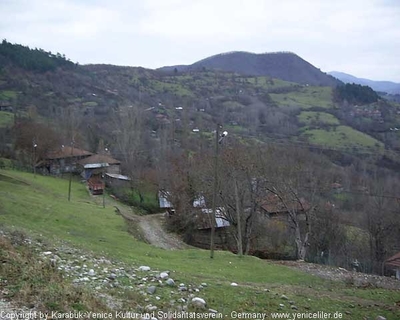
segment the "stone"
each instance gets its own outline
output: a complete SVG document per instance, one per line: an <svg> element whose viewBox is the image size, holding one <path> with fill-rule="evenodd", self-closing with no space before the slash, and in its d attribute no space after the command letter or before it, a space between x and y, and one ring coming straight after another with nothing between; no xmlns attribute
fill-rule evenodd
<svg viewBox="0 0 400 320"><path fill-rule="evenodd" d="M206 301L203 299L198 297L194 297L191 301L191 303L195 306L200 308L204 308L206 305Z"/></svg>
<svg viewBox="0 0 400 320"><path fill-rule="evenodd" d="M285 306L285 305L281 303L280 305L279 303L279 306L280 308L284 308Z"/></svg>
<svg viewBox="0 0 400 320"><path fill-rule="evenodd" d="M163 279L165 279L169 277L169 274L166 272L161 272L160 274L160 278Z"/></svg>
<svg viewBox="0 0 400 320"><path fill-rule="evenodd" d="M375 320L386 320L386 318L382 316L380 316L380 315L376 317Z"/></svg>
<svg viewBox="0 0 400 320"><path fill-rule="evenodd" d="M88 273L89 276L95 276L96 273L95 272L93 269L90 269Z"/></svg>
<svg viewBox="0 0 400 320"><path fill-rule="evenodd" d="M166 280L166 284L170 286L175 286L175 283L173 279L170 278Z"/></svg>
<svg viewBox="0 0 400 320"><path fill-rule="evenodd" d="M147 288L147 293L151 294L151 295L155 293L156 291L156 287L155 286L151 286Z"/></svg>
<svg viewBox="0 0 400 320"><path fill-rule="evenodd" d="M151 305L148 305L145 307L146 311L151 312L157 310L157 306L154 306L150 304Z"/></svg>
<svg viewBox="0 0 400 320"><path fill-rule="evenodd" d="M218 310L212 309L207 310L211 313L217 314L219 312L217 311Z"/></svg>
<svg viewBox="0 0 400 320"><path fill-rule="evenodd" d="M291 309L296 310L298 310L298 307L294 305L293 306L292 304Z"/></svg>
<svg viewBox="0 0 400 320"><path fill-rule="evenodd" d="M288 300L288 297L286 295L282 295L281 298L282 299L284 300Z"/></svg>
<svg viewBox="0 0 400 320"><path fill-rule="evenodd" d="M238 284L234 282L233 283L232 281L231 286L238 286Z"/></svg>
<svg viewBox="0 0 400 320"><path fill-rule="evenodd" d="M203 287L207 287L207 283L203 283L205 282L201 283L201 284Z"/></svg>
<svg viewBox="0 0 400 320"><path fill-rule="evenodd" d="M117 276L115 275L117 274L111 273L108 277L108 279L113 280L115 280Z"/></svg>
<svg viewBox="0 0 400 320"><path fill-rule="evenodd" d="M152 269L148 266L141 266L137 269L140 271L149 271Z"/></svg>
<svg viewBox="0 0 400 320"><path fill-rule="evenodd" d="M42 253L44 254L43 255L47 256L52 254L52 252L51 251L47 251Z"/></svg>

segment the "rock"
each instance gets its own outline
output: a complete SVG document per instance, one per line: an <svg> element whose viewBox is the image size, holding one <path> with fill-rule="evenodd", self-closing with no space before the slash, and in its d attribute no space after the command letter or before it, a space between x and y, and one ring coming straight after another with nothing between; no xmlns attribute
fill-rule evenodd
<svg viewBox="0 0 400 320"><path fill-rule="evenodd" d="M173 279L170 278L166 280L166 284L170 286L175 286L175 283Z"/></svg>
<svg viewBox="0 0 400 320"><path fill-rule="evenodd" d="M233 283L232 281L231 286L238 286L238 284L234 282Z"/></svg>
<svg viewBox="0 0 400 320"><path fill-rule="evenodd" d="M281 298L282 299L284 300L288 300L288 297L286 295L282 295Z"/></svg>
<svg viewBox="0 0 400 320"><path fill-rule="evenodd" d="M148 266L141 266L137 269L140 271L149 271L152 269Z"/></svg>
<svg viewBox="0 0 400 320"><path fill-rule="evenodd" d="M151 286L147 288L147 293L151 294L151 295L155 293L156 291L156 287L155 286Z"/></svg>
<svg viewBox="0 0 400 320"><path fill-rule="evenodd" d="M382 316L380 316L380 315L376 317L375 320L386 320L386 318Z"/></svg>
<svg viewBox="0 0 400 320"><path fill-rule="evenodd" d="M148 305L145 307L146 311L151 312L157 310L157 306L154 306L150 304L151 305Z"/></svg>
<svg viewBox="0 0 400 320"><path fill-rule="evenodd" d="M285 305L281 303L280 305L279 303L279 306L280 308L284 308L285 306Z"/></svg>
<svg viewBox="0 0 400 320"><path fill-rule="evenodd" d="M201 308L205 308L206 304L205 300L201 298L197 297L194 297L191 301L192 304L197 307Z"/></svg>
<svg viewBox="0 0 400 320"><path fill-rule="evenodd" d="M293 306L292 304L291 309L296 310L298 310L298 307L294 305Z"/></svg>
<svg viewBox="0 0 400 320"><path fill-rule="evenodd" d="M217 314L219 312L217 311L218 310L212 309L207 310L211 313Z"/></svg>
<svg viewBox="0 0 400 320"><path fill-rule="evenodd" d="M108 279L113 280L115 280L117 276L115 275L117 274L111 273L108 277Z"/></svg>
<svg viewBox="0 0 400 320"><path fill-rule="evenodd" d="M205 282L201 283L201 286L206 287L207 287L207 283L203 283Z"/></svg>
<svg viewBox="0 0 400 320"><path fill-rule="evenodd" d="M90 269L88 273L89 276L95 276L96 273L95 272L93 269Z"/></svg>
<svg viewBox="0 0 400 320"><path fill-rule="evenodd" d="M52 254L52 252L51 251L47 251L42 253L44 254L43 255L47 256Z"/></svg>
<svg viewBox="0 0 400 320"><path fill-rule="evenodd" d="M86 282L90 281L88 277L84 277L80 279L82 282Z"/></svg>
<svg viewBox="0 0 400 320"><path fill-rule="evenodd" d="M187 287L181 286L177 289L182 292L184 291L188 291Z"/></svg>
<svg viewBox="0 0 400 320"><path fill-rule="evenodd" d="M165 279L169 277L169 274L166 272L162 272L161 274L160 272L160 277L161 279Z"/></svg>

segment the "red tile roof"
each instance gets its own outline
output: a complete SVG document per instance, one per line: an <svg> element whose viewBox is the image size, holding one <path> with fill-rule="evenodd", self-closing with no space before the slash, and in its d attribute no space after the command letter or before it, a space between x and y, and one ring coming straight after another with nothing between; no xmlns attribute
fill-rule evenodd
<svg viewBox="0 0 400 320"><path fill-rule="evenodd" d="M69 146L65 146L56 151L52 151L47 153L46 158L49 159L57 159L73 157L85 156L89 156L93 154L92 153L86 150L80 149L75 147L73 148Z"/></svg>
<svg viewBox="0 0 400 320"><path fill-rule="evenodd" d="M108 155L100 154L95 154L79 161L79 164L84 165L88 164L107 163L110 165L116 164L120 164L121 163L119 160L115 159Z"/></svg>
<svg viewBox="0 0 400 320"><path fill-rule="evenodd" d="M284 213L288 211L288 209L292 211L292 210L301 211L310 209L310 205L309 204L306 200L302 198L300 200L300 204L299 202L294 200L290 201L287 202L287 204L288 208L285 207L277 195L271 194L264 200L262 205L261 206L262 209L269 213Z"/></svg>
<svg viewBox="0 0 400 320"><path fill-rule="evenodd" d="M400 252L391 257L386 260L385 263L387 265L398 267L400 267Z"/></svg>

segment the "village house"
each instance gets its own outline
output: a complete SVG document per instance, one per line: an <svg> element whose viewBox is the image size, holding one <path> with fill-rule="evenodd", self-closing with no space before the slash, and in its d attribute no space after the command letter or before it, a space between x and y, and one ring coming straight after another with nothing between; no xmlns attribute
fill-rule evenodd
<svg viewBox="0 0 400 320"><path fill-rule="evenodd" d="M385 264L386 267L391 269L395 271L396 273L396 279L400 280L400 252L398 252L398 253L391 257L386 260L384 264Z"/></svg>
<svg viewBox="0 0 400 320"><path fill-rule="evenodd" d="M296 212L296 213L302 221L305 219L305 212L310 209L310 205L305 199L301 198L300 202L295 200L289 201L284 205L277 195L271 194L265 198L260 207L262 213L264 213L267 217L271 219L284 220L288 220L289 209L292 212Z"/></svg>
<svg viewBox="0 0 400 320"><path fill-rule="evenodd" d="M93 155L89 151L69 146L63 146L58 150L52 151L47 153L44 158L37 163L36 166L43 174L60 175L64 173L70 173L68 172L78 173L80 172L77 163L82 160Z"/></svg>
<svg viewBox="0 0 400 320"><path fill-rule="evenodd" d="M90 191L94 194L102 194L105 187L106 175L108 174L109 179L120 179L120 166L121 162L107 154L94 154L79 161L78 163L82 170L81 175L87 182ZM130 178L125 177L124 176L125 180Z"/></svg>

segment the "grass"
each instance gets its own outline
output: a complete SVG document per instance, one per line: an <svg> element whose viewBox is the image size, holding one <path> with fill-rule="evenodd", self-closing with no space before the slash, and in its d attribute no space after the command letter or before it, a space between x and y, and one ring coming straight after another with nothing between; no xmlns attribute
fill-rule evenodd
<svg viewBox="0 0 400 320"><path fill-rule="evenodd" d="M304 130L302 134L307 136L310 143L335 148L341 148L354 149L354 148L382 150L384 146L383 143L366 134L351 128L347 126L338 126L329 130L329 131L321 129Z"/></svg>
<svg viewBox="0 0 400 320"><path fill-rule="evenodd" d="M4 293L6 298L12 299L14 303L18 303L30 306L36 306L37 311L52 311L65 312L73 310L86 311L94 310L104 312L109 310L94 294L83 288L76 288L63 279L62 275L48 262L41 261L31 248L25 244L25 235L17 231L13 231L9 239L0 235L0 260L2 264L2 268L0 268L0 288L1 290L3 285L1 281L6 279L6 285L7 289Z"/></svg>
<svg viewBox="0 0 400 320"><path fill-rule="evenodd" d="M14 114L10 112L2 111L0 111L0 128L8 127L12 125L14 121Z"/></svg>
<svg viewBox="0 0 400 320"><path fill-rule="evenodd" d="M215 258L211 261L208 250L193 249L170 251L163 250L138 241L130 234L127 226L120 215L116 215L108 198L104 209L89 197L84 185L77 182L73 182L71 202L67 201L68 181L58 178L38 176L34 179L33 174L6 170L0 170L0 224L23 230L32 235L40 234L50 242L66 241L71 245L102 255L125 262L132 266L147 265L159 270L170 270L176 283L189 281L206 282L210 285L200 295L207 300L208 306L229 315L231 311L264 312L282 311L279 306L280 302L286 305L284 310L291 311L289 305L279 297L284 293L290 300L294 300L300 312L321 310L327 312L351 312L351 316L344 315L343 319L361 319L365 316L383 315L390 319L400 318L400 312L389 309L393 301L400 301L400 291L379 290L383 295L376 299L381 305L369 308L368 303L374 299L375 293L366 289L349 288L342 284L332 283L292 269L253 257L240 257L228 252L216 252ZM380 297L391 295L391 299L385 304ZM230 282L237 282L239 287L230 286ZM352 309L351 304L357 306Z"/></svg>
<svg viewBox="0 0 400 320"><path fill-rule="evenodd" d="M322 112L306 111L302 111L298 116L298 120L302 123L308 126L309 125L315 124L317 125L321 124L330 125L340 125L340 121L334 116L328 113Z"/></svg>
<svg viewBox="0 0 400 320"><path fill-rule="evenodd" d="M0 100L11 100L16 98L17 96L17 92L12 90L4 90L0 91Z"/></svg>
<svg viewBox="0 0 400 320"><path fill-rule="evenodd" d="M280 106L284 106L299 107L303 109L307 109L315 107L325 108L328 109L333 107L332 96L332 89L329 87L319 87L307 86L302 88L298 91L294 91L292 92L279 94L273 93L270 94L271 98Z"/></svg>

